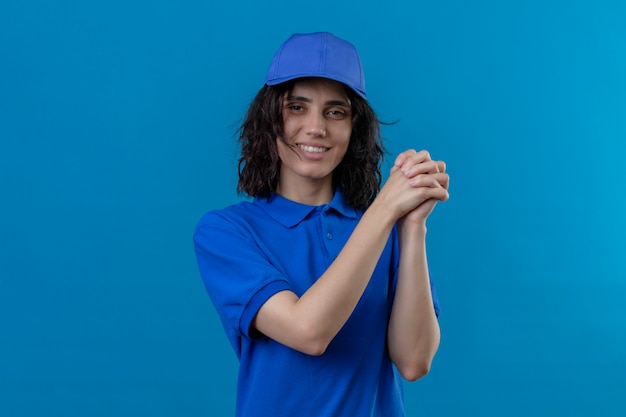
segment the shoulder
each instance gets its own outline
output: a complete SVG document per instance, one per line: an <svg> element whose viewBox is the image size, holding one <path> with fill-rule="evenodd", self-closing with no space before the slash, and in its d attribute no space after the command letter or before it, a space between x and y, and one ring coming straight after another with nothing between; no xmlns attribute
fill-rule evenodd
<svg viewBox="0 0 626 417"><path fill-rule="evenodd" d="M194 235L195 241L209 239L213 245L229 242L236 242L242 239L249 240L258 240L259 236L271 234L280 226L268 213L265 207L266 202L257 198L251 201L244 201L219 209L210 211L204 214L197 223Z"/></svg>
<svg viewBox="0 0 626 417"><path fill-rule="evenodd" d="M254 202L244 201L223 208L210 211L204 214L197 223L196 229L201 229L207 227L213 227L222 225L226 226L230 224L234 226L246 224L251 218L258 217L258 213L259 209Z"/></svg>
<svg viewBox="0 0 626 417"><path fill-rule="evenodd" d="M224 251L228 252L236 249L250 242L254 241L253 224L257 222L258 215L255 215L256 209L253 202L244 201L236 204L219 209L210 211L204 214L200 219L197 224L193 234L193 240L197 251L199 250L204 253L218 253Z"/></svg>

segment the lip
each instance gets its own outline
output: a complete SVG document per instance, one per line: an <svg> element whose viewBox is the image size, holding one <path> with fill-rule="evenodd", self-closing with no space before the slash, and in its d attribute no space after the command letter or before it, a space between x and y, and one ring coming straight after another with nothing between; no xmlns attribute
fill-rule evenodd
<svg viewBox="0 0 626 417"><path fill-rule="evenodd" d="M296 148L298 149L299 153L303 154L306 158L316 160L323 158L328 152L331 148L327 146L322 145L313 143L297 143ZM314 148L317 150L308 150L304 148ZM323 151L316 151L323 148Z"/></svg>
<svg viewBox="0 0 626 417"><path fill-rule="evenodd" d="M322 145L307 143L299 143L295 145L302 150L305 150L304 147L309 148L314 148L315 150L308 151L306 152L318 153L322 153L327 151L331 148L330 147Z"/></svg>
<svg viewBox="0 0 626 417"><path fill-rule="evenodd" d="M297 146L307 146L323 148L330 148L330 147L327 143L323 142L298 142L300 141L294 143Z"/></svg>

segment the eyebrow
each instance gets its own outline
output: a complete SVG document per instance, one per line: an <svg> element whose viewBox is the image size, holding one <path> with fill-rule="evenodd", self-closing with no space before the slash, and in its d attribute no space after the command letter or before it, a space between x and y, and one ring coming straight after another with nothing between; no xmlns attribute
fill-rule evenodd
<svg viewBox="0 0 626 417"><path fill-rule="evenodd" d="M313 101L312 99L302 96L289 95L288 97L287 95L287 101L299 101L308 103L312 103ZM330 100L326 102L325 101L325 105L335 105L347 107L350 107L350 104L348 102L341 100Z"/></svg>

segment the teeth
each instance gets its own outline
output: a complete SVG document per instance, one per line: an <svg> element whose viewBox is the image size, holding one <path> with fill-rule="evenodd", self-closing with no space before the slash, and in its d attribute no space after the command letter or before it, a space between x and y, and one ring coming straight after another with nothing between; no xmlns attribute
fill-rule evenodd
<svg viewBox="0 0 626 417"><path fill-rule="evenodd" d="M328 150L328 148L322 148L304 145L298 145L300 148L307 152L314 153L320 153L324 152Z"/></svg>

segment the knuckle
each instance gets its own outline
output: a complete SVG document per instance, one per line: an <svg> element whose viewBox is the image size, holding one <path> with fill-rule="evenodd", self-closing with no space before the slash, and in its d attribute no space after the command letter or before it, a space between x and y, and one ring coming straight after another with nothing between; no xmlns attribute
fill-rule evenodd
<svg viewBox="0 0 626 417"><path fill-rule="evenodd" d="M420 187L426 186L430 186L434 183L434 179L429 175L425 174L419 174L414 178L413 185L416 186L422 186Z"/></svg>
<svg viewBox="0 0 626 417"><path fill-rule="evenodd" d="M416 178L416 181L418 185L422 186L426 186L429 184L429 180L428 176L423 174L419 174Z"/></svg>

